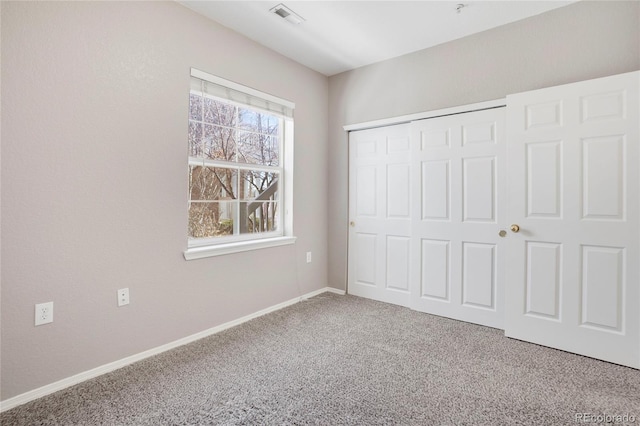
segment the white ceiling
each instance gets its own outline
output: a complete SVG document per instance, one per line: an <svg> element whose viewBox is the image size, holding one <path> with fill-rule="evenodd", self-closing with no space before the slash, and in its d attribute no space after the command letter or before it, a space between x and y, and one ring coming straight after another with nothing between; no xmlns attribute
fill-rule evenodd
<svg viewBox="0 0 640 426"><path fill-rule="evenodd" d="M469 0L441 1L291 1L284 0L258 1L225 1L177 0L182 4L259 43L327 76L437 45L564 6L575 1L473 1ZM296 26L268 10L281 2L306 20ZM455 12L459 3L466 5L459 13Z"/></svg>

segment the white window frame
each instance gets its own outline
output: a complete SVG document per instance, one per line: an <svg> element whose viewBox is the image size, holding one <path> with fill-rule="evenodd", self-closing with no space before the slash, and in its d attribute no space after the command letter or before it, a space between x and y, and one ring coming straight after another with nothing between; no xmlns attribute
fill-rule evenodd
<svg viewBox="0 0 640 426"><path fill-rule="evenodd" d="M293 151L294 123L292 117L281 116L280 160L278 166L265 166L253 164L233 163L190 157L188 152L188 165L197 165L230 167L240 170L275 171L279 172L278 205L280 217L280 229L272 232L194 239L187 237L187 249L183 252L185 260L190 260L279 246L293 244L297 238L293 235ZM295 104L291 102L257 90L192 68L191 76L270 103L275 103L293 111ZM224 98L213 96L223 102L260 111L261 108ZM269 114L278 115L269 110Z"/></svg>

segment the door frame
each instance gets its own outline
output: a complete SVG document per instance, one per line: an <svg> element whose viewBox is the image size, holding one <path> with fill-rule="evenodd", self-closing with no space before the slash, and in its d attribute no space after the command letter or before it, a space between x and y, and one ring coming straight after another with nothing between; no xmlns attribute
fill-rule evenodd
<svg viewBox="0 0 640 426"><path fill-rule="evenodd" d="M408 123L412 121L457 114L473 112L500 107L506 107L507 103L506 97L493 100L453 107L446 108L411 114L370 121L351 124L343 126L343 130L347 133L347 142L348 140L348 132L352 131L369 129L377 127L381 127L399 124Z"/></svg>

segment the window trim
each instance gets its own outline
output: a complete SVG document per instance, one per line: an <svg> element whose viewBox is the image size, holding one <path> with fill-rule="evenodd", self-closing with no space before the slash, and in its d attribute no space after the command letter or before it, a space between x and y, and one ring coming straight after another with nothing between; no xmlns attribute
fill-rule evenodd
<svg viewBox="0 0 640 426"><path fill-rule="evenodd" d="M206 238L195 240L191 239L187 236L187 248L183 253L185 260L191 260L242 252L259 249L294 244L297 238L293 235L293 177L294 125L293 117L282 116L282 134L281 147L282 153L281 160L283 165L278 167L281 171L282 185L280 189L282 227L282 231L271 232L256 234L239 235L229 241L217 241L213 238ZM258 98L283 105L292 111L295 107L294 103L257 90L204 72L191 67L191 76ZM191 163L189 153L187 151L187 164ZM248 108L260 109L247 104ZM258 169L265 166L255 165ZM252 165L246 164L249 168L253 169ZM238 102L230 100L234 104Z"/></svg>
<svg viewBox="0 0 640 426"><path fill-rule="evenodd" d="M256 239L245 241L239 241L202 246L191 247L183 252L185 260L191 260L237 253L254 250L293 244L296 242L297 237L293 236L280 236L280 237Z"/></svg>
<svg viewBox="0 0 640 426"><path fill-rule="evenodd" d="M261 98L265 100L283 105L291 109L295 109L295 103L252 88L202 71L192 68L191 69L191 77L195 77L220 86L224 86L228 88L257 98Z"/></svg>

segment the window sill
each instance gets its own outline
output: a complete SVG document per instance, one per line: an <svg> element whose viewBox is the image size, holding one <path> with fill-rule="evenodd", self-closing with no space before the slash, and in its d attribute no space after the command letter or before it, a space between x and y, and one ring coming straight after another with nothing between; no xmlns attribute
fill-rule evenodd
<svg viewBox="0 0 640 426"><path fill-rule="evenodd" d="M186 261L209 257L218 256L242 252L291 244L295 243L296 237L286 236L284 237L267 238L258 240L245 241L223 244L189 248L183 253Z"/></svg>

